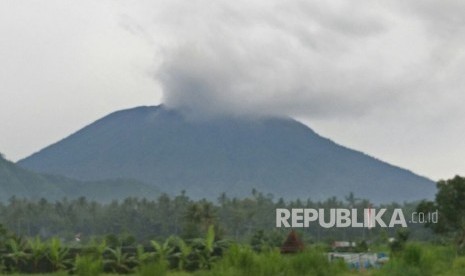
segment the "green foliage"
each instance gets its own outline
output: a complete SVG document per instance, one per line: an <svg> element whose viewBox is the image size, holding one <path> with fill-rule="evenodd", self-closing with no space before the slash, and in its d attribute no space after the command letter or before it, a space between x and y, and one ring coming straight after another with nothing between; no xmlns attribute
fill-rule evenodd
<svg viewBox="0 0 465 276"><path fill-rule="evenodd" d="M189 263L189 257L192 251L192 248L188 245L186 243L183 239L179 238L174 238L174 240L173 241L177 249L177 250L173 255L173 256L177 261L177 267L179 270L183 270Z"/></svg>
<svg viewBox="0 0 465 276"><path fill-rule="evenodd" d="M150 252L145 252L145 250L143 246L142 245L138 245L136 248L136 261L139 266L144 265L152 261L153 254Z"/></svg>
<svg viewBox="0 0 465 276"><path fill-rule="evenodd" d="M137 275L142 276L153 276L155 275L159 276L163 276L168 274L169 267L167 261L158 261L154 262L148 263L142 265L138 267L137 271Z"/></svg>
<svg viewBox="0 0 465 276"><path fill-rule="evenodd" d="M205 200L200 200L202 201L192 203L187 207L184 218L185 218L184 237L190 238L201 235L202 233L206 233L211 225L215 223L217 215L216 216L217 208L212 203Z"/></svg>
<svg viewBox="0 0 465 276"><path fill-rule="evenodd" d="M18 271L20 267L20 265L26 262L30 255L26 252L26 243L21 239L20 238L12 237L6 242L6 250L5 259L11 261L12 265L10 269L13 271Z"/></svg>
<svg viewBox="0 0 465 276"><path fill-rule="evenodd" d="M257 252L261 252L272 249L274 247L270 239L265 233L263 230L259 230L253 235L251 239L250 244L253 250Z"/></svg>
<svg viewBox="0 0 465 276"><path fill-rule="evenodd" d="M75 265L75 273L80 276L95 276L100 275L103 271L103 265L102 260L97 258L97 259L90 255L84 256L82 256L82 257L78 255L75 260L74 267Z"/></svg>
<svg viewBox="0 0 465 276"><path fill-rule="evenodd" d="M201 275L335 275L348 273L346 264L339 262L329 262L325 254L328 249L321 241L330 237L347 237L361 240L361 229L333 229L319 233L316 226L301 232L307 240L320 241L321 247L310 245L308 250L299 254L282 256L276 249L282 243L284 231L256 231L274 219L274 214L269 212L277 207L298 208L321 208L344 207L345 203L333 198L323 202L281 201L275 202L254 190L253 197L244 199L230 199L224 194L217 205L204 200L195 202L188 199L184 194L173 198L162 196L156 201L130 198L121 203L116 201L106 205L88 201L84 198L70 201L66 200L52 203L45 200L33 201L13 199L6 205L0 203L1 219L5 221L18 233L38 231L61 238L53 238L46 242L37 237L26 239L19 238L0 226L0 249L5 253L0 255L0 272L28 272L72 271L81 275L98 275L101 271L119 273L137 273L141 275L150 275L150 271L157 271L157 275L191 272ZM379 270L369 271L374 275L464 275L465 260L461 257L457 257L455 248L447 245L450 239L440 245L406 242L421 228L409 227L410 231L398 230L395 242L390 244L392 254L388 263ZM461 181L443 183L447 188L443 188L441 198L461 199ZM377 232L373 228L369 234L373 237L379 237L377 247L370 243L370 248L388 248L386 239L395 232L391 229ZM166 238L169 232L183 234L185 223L194 225L198 235L186 240L173 235ZM448 229L445 233L454 234L460 241L460 223L442 224L441 229ZM368 202L356 199L352 195L347 198L355 208L363 208ZM87 238L90 233L109 233L103 241ZM83 241L78 243L70 240L76 232L82 233ZM191 207L200 208L200 213L191 213L192 217L179 215L188 214ZM227 242L218 236L236 237L236 243ZM423 203L418 208L435 208L435 203ZM404 204L404 210L415 210L415 204ZM452 220L462 211L450 214ZM401 206L393 204L384 208L397 208ZM248 241L250 245L240 245ZM117 235L111 233L125 233Z"/></svg>
<svg viewBox="0 0 465 276"><path fill-rule="evenodd" d="M456 258L453 262L452 266L452 270L455 272L457 272L457 275L465 275L465 257L461 257L463 256Z"/></svg>
<svg viewBox="0 0 465 276"><path fill-rule="evenodd" d="M396 231L396 237L394 241L390 244L391 252L391 253L395 254L403 250L406 243L410 235L410 232L406 229L398 229L400 230Z"/></svg>
<svg viewBox="0 0 465 276"><path fill-rule="evenodd" d="M318 250L312 249L293 255L281 255L278 250L271 250L261 253L257 253L248 246L236 245L231 246L225 256L214 265L211 271L198 273L198 275L233 275L256 276L281 275L332 275L340 275L348 272L347 266L341 262L330 263L324 252Z"/></svg>
<svg viewBox="0 0 465 276"><path fill-rule="evenodd" d="M362 209L366 207L368 201L358 200L345 203L334 198L319 202L297 200L288 202L280 201L275 202L271 196L266 196L256 191L251 197L240 199L221 196L217 204L205 200L193 201L184 194L173 197L165 195L155 200L128 198L123 201L115 201L106 204L94 202L84 198L72 200L65 199L55 202L44 200L32 200L13 198L6 204L0 204L0 222L18 235L29 237L40 235L46 238L59 236L66 242L77 234L81 233L81 242L86 242L92 237L105 237L107 246L114 248L118 246L130 246L150 240L163 240L172 235L181 236L187 240L205 236L210 226L214 225L216 239L231 239L242 242L251 241L253 235L259 235L258 230L264 230L261 236L254 237L255 250L278 246L283 242L287 229L274 229L276 208L349 208L349 205L358 210L359 215L363 214ZM364 236L366 229L358 228L334 228L329 231L314 223L302 233L304 240L312 240L312 242L322 242L330 238L334 240L352 240ZM431 239L432 233L419 224L409 224L413 238ZM381 207L388 209L387 216L393 208L403 208L405 216L409 217L418 204L407 203L401 206L392 204ZM377 237L384 228L375 228L370 230L371 237ZM393 235L393 231L389 228L388 237Z"/></svg>
<svg viewBox="0 0 465 276"><path fill-rule="evenodd" d="M155 251L155 253L154 255L156 260L163 261L167 259L170 254L173 250L173 249L170 245L171 238L167 238L164 243L160 244L160 243L154 240L150 241L151 244Z"/></svg>
<svg viewBox="0 0 465 276"><path fill-rule="evenodd" d="M249 246L233 245L228 250L227 254L216 264L214 266L210 275L278 275L282 274L287 268L287 260L279 252L275 250L259 254L253 251Z"/></svg>
<svg viewBox="0 0 465 276"><path fill-rule="evenodd" d="M465 177L456 176L452 179L439 181L437 184L438 191L434 202L428 201L424 201L420 203L417 209L422 212L430 212L438 211L438 223L429 222L426 226L432 228L437 233L447 235L453 235L459 253L465 253Z"/></svg>
<svg viewBox="0 0 465 276"><path fill-rule="evenodd" d="M425 244L413 243L407 243L402 251L399 251L398 254L392 256L391 260L379 271L375 271L374 275L422 275L462 275L457 272L461 263L457 262L458 268L454 268L452 264L454 263L455 253L453 247L435 246Z"/></svg>
<svg viewBox="0 0 465 276"><path fill-rule="evenodd" d="M71 261L68 254L69 250L70 249L62 245L60 239L56 238L52 238L49 242L48 246L47 255L46 255L49 260L52 264L55 271L67 269Z"/></svg>
<svg viewBox="0 0 465 276"><path fill-rule="evenodd" d="M215 233L214 226L210 225L207 231L207 233L204 239L194 239L192 242L192 252L189 261L194 269L210 269L214 263L223 252L224 248L228 246L227 242L219 240L215 240ZM217 252L215 255L215 251Z"/></svg>
<svg viewBox="0 0 465 276"><path fill-rule="evenodd" d="M106 268L115 273L128 273L132 271L133 266L136 262L134 257L129 255L128 253L124 253L121 247L112 248L108 247L106 250L107 255L105 259L104 260L104 264Z"/></svg>
<svg viewBox="0 0 465 276"><path fill-rule="evenodd" d="M215 231L212 225L203 239L196 239L188 243L178 237L172 237L161 243L153 241L152 246L145 249L141 244L135 248L111 247L105 248L106 243L93 240L78 248L71 249L55 237L45 244L37 237L25 243L18 239L9 239L6 245L9 251L5 260L10 264L0 267L4 272L32 273L31 269L36 259L40 259L39 264L44 260L48 260L55 270L61 269L58 273L66 273L65 269L77 275L93 276L106 272L119 274L136 273L136 275L227 275L261 276L276 275L294 276L317 275L340 275L357 274L359 271L350 272L347 265L341 260L329 261L325 247L309 246L301 253L282 255L277 248L256 252L249 244L231 243L227 249L222 248L222 241L215 239ZM464 275L465 269L465 258L460 256L456 257L455 247L406 241L382 268L378 269L370 269L366 275ZM38 265L36 272L42 273L51 271L46 267ZM30 248L37 248L34 254ZM406 237L403 232L399 237Z"/></svg>
<svg viewBox="0 0 465 276"><path fill-rule="evenodd" d="M28 247L30 251L30 256L28 257L32 260L33 264L33 268L34 272L38 272L38 266L40 261L44 259L45 254L47 251L47 245L43 242L42 241L39 236L34 237L36 238L32 238L28 240Z"/></svg>
<svg viewBox="0 0 465 276"><path fill-rule="evenodd" d="M368 250L368 245L366 241L364 240L362 240L362 241L358 243L355 249L356 252L367 252Z"/></svg>

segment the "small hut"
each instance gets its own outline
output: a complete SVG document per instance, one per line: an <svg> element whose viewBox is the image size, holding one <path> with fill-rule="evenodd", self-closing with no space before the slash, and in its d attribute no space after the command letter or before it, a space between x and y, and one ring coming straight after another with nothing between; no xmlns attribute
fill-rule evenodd
<svg viewBox="0 0 465 276"><path fill-rule="evenodd" d="M294 230L292 230L288 235L280 250L282 254L293 253L297 253L303 251L304 247L303 243Z"/></svg>

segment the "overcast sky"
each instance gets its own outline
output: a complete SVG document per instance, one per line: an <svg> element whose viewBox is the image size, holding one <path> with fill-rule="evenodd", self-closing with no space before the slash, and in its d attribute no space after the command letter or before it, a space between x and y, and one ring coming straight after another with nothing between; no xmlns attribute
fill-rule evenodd
<svg viewBox="0 0 465 276"><path fill-rule="evenodd" d="M155 105L163 102L171 107L185 107L198 114L267 115L284 115L298 118L319 133L341 144L361 151L435 180L465 173L465 2L457 0L375 1L305 1L285 0L241 1L235 0L197 1L66 1L62 0L36 1L5 0L0 2L0 150L8 159L16 161L66 136L112 111L142 105Z"/></svg>

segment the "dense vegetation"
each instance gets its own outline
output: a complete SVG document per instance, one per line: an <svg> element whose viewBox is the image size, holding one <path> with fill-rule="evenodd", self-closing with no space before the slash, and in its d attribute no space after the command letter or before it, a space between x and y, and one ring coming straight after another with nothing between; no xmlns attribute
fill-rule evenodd
<svg viewBox="0 0 465 276"><path fill-rule="evenodd" d="M250 197L239 199L221 195L215 203L205 200L192 200L183 193L173 198L163 194L156 200L130 198L105 204L89 201L83 197L73 200L64 199L56 202L11 198L8 203L0 204L1 222L11 231L3 231L0 247L4 272L11 273L17 271L24 273L66 271L83 275L97 275L101 272L112 273L136 273L140 275L154 275L192 273L199 275L282 275L334 275L353 272L342 262L330 262L325 254L330 248L331 240L355 240L359 244L353 251L367 251L368 245L372 249L388 250L388 237L394 235L395 230L347 228L323 229L316 225L299 231L307 249L302 253L294 255L281 255L278 251L290 229L275 229L275 208L353 208L362 209L370 206L369 201L357 199L352 193L343 200L333 198L318 202L297 200L288 202L253 191ZM411 225L410 230L414 239L433 239L431 232L418 225ZM412 203L401 206L394 203L384 207L391 209L403 206L406 215L414 211L416 205Z"/></svg>
<svg viewBox="0 0 465 276"><path fill-rule="evenodd" d="M45 238L57 236L65 240L72 240L77 233L85 240L104 235L126 235L137 241L159 238L166 238L172 234L188 238L204 235L209 225L214 225L218 236L238 241L246 241L259 232L266 239L282 241L288 229L275 227L276 208L357 208L359 216L363 215L362 210L371 206L370 201L358 199L351 193L343 201L333 197L324 201L298 200L286 202L282 199L274 200L272 195L267 196L253 190L251 196L244 198L230 198L223 193L215 203L205 200L193 201L184 192L174 198L164 194L155 200L133 198L102 204L95 201L90 201L83 197L72 200L65 199L58 201L20 199L13 197L6 203L0 203L1 223L18 235L31 237L39 235ZM335 228L325 229L316 224L302 230L303 237L306 242L318 242L336 240L350 240L354 241L371 240L385 240L395 234L395 229L387 228ZM403 208L407 220L416 207L416 203L406 203L402 205L392 204L376 206L377 209L383 207L388 209L384 217L390 218L393 208ZM422 240L433 238L430 231L419 224L410 224L411 238Z"/></svg>
<svg viewBox="0 0 465 276"><path fill-rule="evenodd" d="M407 219L412 212L420 211L431 212L436 210L440 213L438 223L418 224L409 224L409 228L388 229L376 228L337 228L323 229L315 225L298 231L306 246L302 252L291 254L283 254L278 251L290 229L275 229L275 208L355 208L359 210L372 206L367 200L361 200L350 194L342 200L333 197L323 201L286 201L255 191L247 198L230 198L223 193L215 203L205 200L192 200L184 193L172 198L163 194L156 200L130 198L105 204L89 201L85 198L50 202L44 199L34 200L11 198L7 203L0 203L1 220L0 233L0 273L71 273L79 275L98 275L102 273L148 275L346 275L354 274L379 275L465 275L464 220L465 178L457 176L453 179L438 182L438 192L434 201L376 206L389 209L402 208ZM344 240L357 241L357 247L348 249L352 252L389 252L389 261L365 269L349 266L340 259L332 259L327 256L332 240Z"/></svg>
<svg viewBox="0 0 465 276"><path fill-rule="evenodd" d="M258 250L247 244L242 244L216 239L213 226L210 226L205 237L186 240L173 236L161 242L152 240L148 246L138 245L130 247L123 246L123 241L96 240L77 246L70 247L56 238L45 241L38 238L24 239L16 236L0 228L0 273L44 273L61 272L87 276L98 275L102 273L146 275L229 275L233 276L306 275L351 275L355 274L376 275L465 275L465 257L457 256L453 246L433 245L403 241L400 247L391 246L390 260L383 265L364 269L351 268L341 260L329 260L324 246L318 245L309 246L301 253L282 255L276 247L263 248Z"/></svg>

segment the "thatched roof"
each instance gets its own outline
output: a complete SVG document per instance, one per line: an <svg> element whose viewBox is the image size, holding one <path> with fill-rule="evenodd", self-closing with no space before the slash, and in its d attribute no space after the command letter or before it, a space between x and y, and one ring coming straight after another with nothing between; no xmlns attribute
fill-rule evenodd
<svg viewBox="0 0 465 276"><path fill-rule="evenodd" d="M281 247L281 253L295 253L303 251L304 247L303 243L300 239L297 234L293 229L288 235L286 240Z"/></svg>

